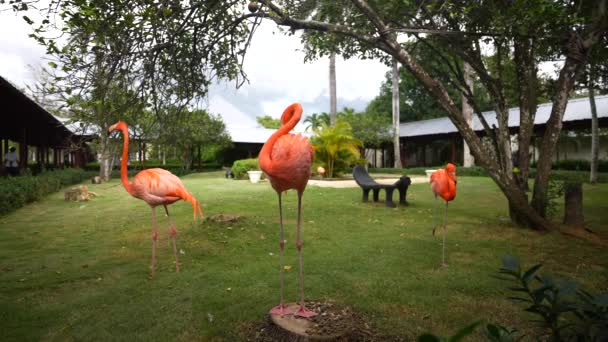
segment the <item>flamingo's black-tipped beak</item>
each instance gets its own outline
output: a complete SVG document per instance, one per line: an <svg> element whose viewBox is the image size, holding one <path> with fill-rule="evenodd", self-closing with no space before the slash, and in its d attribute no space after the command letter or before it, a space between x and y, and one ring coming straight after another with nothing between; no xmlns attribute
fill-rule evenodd
<svg viewBox="0 0 608 342"><path fill-rule="evenodd" d="M115 124L111 125L108 129L108 132L113 132L116 128L117 124Z"/></svg>

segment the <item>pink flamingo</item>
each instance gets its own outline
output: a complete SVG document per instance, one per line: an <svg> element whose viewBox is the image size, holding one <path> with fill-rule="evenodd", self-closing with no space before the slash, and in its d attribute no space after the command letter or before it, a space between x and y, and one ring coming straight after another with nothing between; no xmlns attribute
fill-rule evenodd
<svg viewBox="0 0 608 342"><path fill-rule="evenodd" d="M266 174L272 186L278 195L280 223L280 283L281 289L279 305L271 309L270 314L293 314L302 317L311 317L317 314L305 308L302 262L301 217L301 204L302 196L310 176L310 171L314 155L312 146L306 137L299 135L288 134L300 120L302 113L302 106L297 102L284 109L281 119L282 126L266 141L259 154L259 163L261 168ZM300 308L294 313L283 304L283 253L285 244L282 214L281 194L290 189L296 189L298 196L297 247L298 251L300 287Z"/></svg>
<svg viewBox="0 0 608 342"><path fill-rule="evenodd" d="M446 204L445 208L443 230L442 257L442 266L444 267L448 266L445 260L445 245L446 223L448 203L454 199L456 195L456 186L457 182L456 177L456 169L454 164L448 163L444 169L439 169L431 174L430 179L431 188L437 200L437 195L443 198ZM435 206L434 222L433 235L435 235L436 225L436 208Z"/></svg>
<svg viewBox="0 0 608 342"><path fill-rule="evenodd" d="M152 247L152 262L151 262L152 274L154 277L156 262L157 228L156 217L156 206L161 205L164 207L169 223L173 246L173 250L175 258L176 272L179 272L179 264L176 247L176 229L169 215L167 206L181 199L191 203L194 211L194 220L197 216L197 211L203 218L203 213L196 199L184 186L179 178L166 170L158 168L146 169L136 174L131 184L129 182L127 172L128 146L129 146L128 128L125 122L120 121L109 127L109 133L118 130L122 131L124 139L123 150L121 164L121 180L126 191L134 197L144 200L152 209L152 221L153 231L152 238L153 242Z"/></svg>

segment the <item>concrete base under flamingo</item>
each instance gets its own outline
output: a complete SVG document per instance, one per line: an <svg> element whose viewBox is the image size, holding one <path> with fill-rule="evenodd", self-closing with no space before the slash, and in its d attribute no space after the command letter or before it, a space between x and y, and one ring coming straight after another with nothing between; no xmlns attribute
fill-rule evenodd
<svg viewBox="0 0 608 342"><path fill-rule="evenodd" d="M340 337L346 333L346 331L333 331L328 334L330 335L322 335L318 333L311 333L311 329L314 325L316 323L308 319L301 319L303 318L292 314L274 314L271 310L270 317L272 322L279 327L295 336L293 337L302 337L313 340L332 340ZM300 303L288 303L284 305L286 310L292 312L296 312L300 310Z"/></svg>

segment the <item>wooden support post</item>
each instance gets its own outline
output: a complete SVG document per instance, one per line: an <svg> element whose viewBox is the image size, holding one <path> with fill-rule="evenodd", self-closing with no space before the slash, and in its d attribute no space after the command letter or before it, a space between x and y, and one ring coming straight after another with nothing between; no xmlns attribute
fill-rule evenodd
<svg viewBox="0 0 608 342"><path fill-rule="evenodd" d="M422 159L421 157L422 166L427 166L426 161L426 145L423 145L422 148Z"/></svg>
<svg viewBox="0 0 608 342"><path fill-rule="evenodd" d="M22 130L20 139L19 144L19 167L20 171L25 171L27 168L28 156L27 135L26 130L24 127Z"/></svg>
<svg viewBox="0 0 608 342"><path fill-rule="evenodd" d="M584 222L583 209L582 211L583 206L582 183L567 183L564 185L565 207L565 213L563 223L565 224L577 226L583 226Z"/></svg>
<svg viewBox="0 0 608 342"><path fill-rule="evenodd" d="M4 169L4 156L6 152L5 151L5 147L3 146L6 146L7 142L5 139L0 139L0 161L2 161L2 163L0 166L0 168Z"/></svg>

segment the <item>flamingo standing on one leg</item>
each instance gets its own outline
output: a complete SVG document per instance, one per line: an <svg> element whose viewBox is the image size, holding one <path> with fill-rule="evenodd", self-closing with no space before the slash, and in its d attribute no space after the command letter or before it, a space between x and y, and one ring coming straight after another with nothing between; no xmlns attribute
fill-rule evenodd
<svg viewBox="0 0 608 342"><path fill-rule="evenodd" d="M454 199L456 195L456 169L454 164L448 163L444 169L440 169L432 173L430 177L431 190L433 191L436 200L438 195L444 199L446 203L444 217L442 251L442 266L448 266L445 260L445 246L446 222L448 203ZM434 222L433 235L435 234L436 226L436 205L435 207Z"/></svg>
<svg viewBox="0 0 608 342"><path fill-rule="evenodd" d="M129 146L128 128L125 122L120 121L108 128L109 132L119 130L123 132L124 141L121 165L121 180L126 191L134 197L144 200L152 209L152 221L153 231L152 238L153 239L151 268L153 277L155 272L156 258L157 231L156 216L156 206L161 205L164 207L169 223L172 240L176 266L176 272L179 272L179 264L176 247L176 229L169 215L167 206L181 199L192 203L195 220L198 212L202 218L203 213L196 199L184 186L179 178L166 170L158 168L146 169L136 174L131 184L129 182L127 172L128 146Z"/></svg>
<svg viewBox="0 0 608 342"><path fill-rule="evenodd" d="M302 196L308 181L314 154L312 146L306 137L299 135L288 134L300 120L302 113L302 106L298 103L294 103L285 109L281 118L281 126L265 143L259 154L259 163L262 170L266 173L271 184L278 196L280 224L280 279L281 287L280 304L271 309L270 313L283 315L293 313L297 316L304 317L311 317L317 314L305 308L302 262L301 217L301 204ZM295 189L298 195L297 245L299 262L300 294L300 308L294 313L285 306L283 300L283 267L284 233L282 215L282 209L281 194L288 189Z"/></svg>

